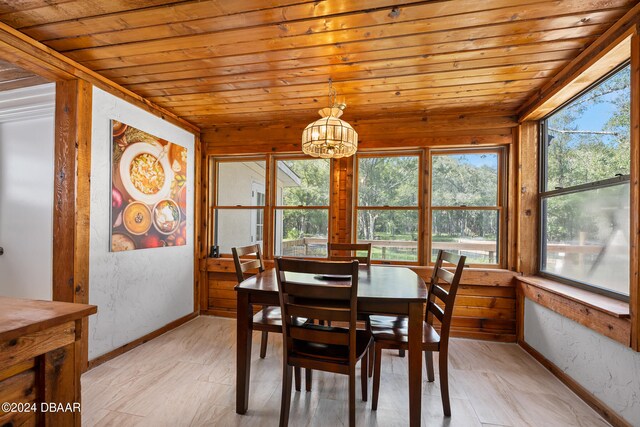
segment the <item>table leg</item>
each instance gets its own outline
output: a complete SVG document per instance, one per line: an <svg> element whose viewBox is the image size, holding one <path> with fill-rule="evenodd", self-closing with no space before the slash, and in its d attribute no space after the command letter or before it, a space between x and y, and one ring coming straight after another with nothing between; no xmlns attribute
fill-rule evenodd
<svg viewBox="0 0 640 427"><path fill-rule="evenodd" d="M408 334L408 357L409 401L410 421L409 425L413 427L419 427L421 423L422 378L422 313L423 307L422 303L409 303Z"/></svg>
<svg viewBox="0 0 640 427"><path fill-rule="evenodd" d="M237 365L236 388L236 413L241 414L245 414L248 408L251 359L252 339L252 309L249 300L249 294L244 292L237 292Z"/></svg>

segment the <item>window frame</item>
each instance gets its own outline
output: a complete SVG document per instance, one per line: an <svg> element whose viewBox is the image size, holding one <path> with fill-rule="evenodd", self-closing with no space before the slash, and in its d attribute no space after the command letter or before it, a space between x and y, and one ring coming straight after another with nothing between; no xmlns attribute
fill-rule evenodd
<svg viewBox="0 0 640 427"><path fill-rule="evenodd" d="M210 226L209 240L212 246L216 244L216 210L230 210L263 211L263 240L254 242L255 243L262 243L262 252L266 253L269 243L269 237L266 226L268 207L268 199L270 190L269 179L270 166L268 156L255 156L222 156L210 157L210 174L209 179L212 184L209 195L211 202L209 209ZM265 202L262 206L242 205L218 205L218 185L219 167L220 163L229 163L250 162L253 161L265 161L265 182L264 186L265 190ZM220 257L231 257L231 253L220 253ZM250 222L250 230L253 224ZM251 182L253 187L255 182Z"/></svg>
<svg viewBox="0 0 640 427"><path fill-rule="evenodd" d="M488 146L475 148L430 149L428 154L429 202L426 210L427 234L426 265L435 265L431 259L432 245L432 220L434 211L464 210L469 211L495 211L498 215L498 222L496 243L497 254L495 258L495 263L471 263L466 266L473 268L493 268L497 269L504 268L507 258L507 214L508 210L507 201L507 190L508 184L505 180L508 176L506 146ZM475 154L496 154L498 159L497 172L496 206L433 206L431 198L433 184L431 176L433 157L440 155L472 155Z"/></svg>
<svg viewBox="0 0 640 427"><path fill-rule="evenodd" d="M331 212L332 197L334 181L334 161L328 158L329 166L328 203L326 206L282 205L277 205L277 191L271 191L267 196L267 207L270 213L271 223L269 226L269 252L265 252L268 259L272 259L276 256L284 256L286 255L275 255L276 237L276 223L275 219L277 210L327 210L327 246L331 238L332 229ZM302 154L285 154L270 156L270 171L269 184L270 190L275 190L275 186L277 181L277 162L291 160L325 160L323 159ZM299 256L286 256L292 258L317 260L320 259L326 259L321 257Z"/></svg>
<svg viewBox="0 0 640 427"><path fill-rule="evenodd" d="M625 183L631 184L631 174L617 174L613 177L562 188L547 189L548 167L548 118L569 105L578 98L592 90L610 77L617 73L630 64L630 59L618 65L584 89L543 117L539 122L539 147L538 184L539 188L538 195L538 231L537 235L538 253L538 259L537 272L540 276L554 280L561 283L626 302L630 302L630 295L626 295L588 283L551 273L543 270L546 258L545 245L547 231L545 227L546 213L544 201L554 197L561 196L621 185ZM632 259L631 253L633 249L630 242L629 263ZM630 103L632 88L630 85ZM632 279L630 276L630 289Z"/></svg>
<svg viewBox="0 0 640 427"><path fill-rule="evenodd" d="M358 210L383 210L398 211L405 210L418 212L418 239L416 243L417 247L417 261L411 261L370 259L373 264L416 265L424 265L424 247L423 243L425 234L424 207L425 196L424 171L424 166L425 150L418 149L408 150L380 151L358 152L353 157L353 168L354 172L352 204L353 213L352 218L352 241L358 244ZM418 179L417 188L418 196L416 206L391 206L387 205L379 206L369 206L363 207L359 206L359 159L363 158L390 157L410 157L414 156L418 158Z"/></svg>

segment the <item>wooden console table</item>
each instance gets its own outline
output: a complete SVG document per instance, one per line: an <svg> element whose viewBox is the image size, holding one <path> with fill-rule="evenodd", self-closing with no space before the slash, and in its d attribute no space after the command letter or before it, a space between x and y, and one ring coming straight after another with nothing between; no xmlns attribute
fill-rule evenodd
<svg viewBox="0 0 640 427"><path fill-rule="evenodd" d="M83 319L97 312L96 306L81 304L20 299L0 297L0 404L5 404L0 410L0 425L20 426L25 425L72 426L81 426L81 407L80 376L83 370L81 365L82 327Z"/></svg>

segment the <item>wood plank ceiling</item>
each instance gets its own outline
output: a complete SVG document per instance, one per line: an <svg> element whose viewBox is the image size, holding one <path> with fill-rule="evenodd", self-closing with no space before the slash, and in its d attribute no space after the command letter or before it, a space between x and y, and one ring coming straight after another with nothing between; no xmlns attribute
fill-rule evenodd
<svg viewBox="0 0 640 427"><path fill-rule="evenodd" d="M636 0L464 0L436 1L386 0L291 0L183 1L147 0L0 0L0 20L182 117L204 129L216 126L280 122L308 122L316 118L316 111L328 104L327 81L331 76L341 99L348 105L344 118L350 120L396 115L489 110L512 112L634 5Z"/></svg>

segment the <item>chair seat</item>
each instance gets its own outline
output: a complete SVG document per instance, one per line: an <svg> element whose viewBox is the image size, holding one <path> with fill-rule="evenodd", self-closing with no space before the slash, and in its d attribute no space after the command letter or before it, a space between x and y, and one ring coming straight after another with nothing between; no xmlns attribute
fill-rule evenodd
<svg viewBox="0 0 640 427"><path fill-rule="evenodd" d="M257 312L253 317L253 326L255 330L264 330L276 332L281 332L282 328L282 319L281 308L278 306L268 306ZM299 326L305 323L308 320L304 318L297 318L295 324Z"/></svg>
<svg viewBox="0 0 640 427"><path fill-rule="evenodd" d="M401 316L396 317L386 316L370 316L370 327L372 335L376 342L396 343L400 347L406 348L408 344L408 321L407 317ZM422 341L424 346L432 347L440 342L440 337L436 330L427 322L423 322L423 334Z"/></svg>
<svg viewBox="0 0 640 427"><path fill-rule="evenodd" d="M293 357L300 356L306 358L349 364L349 347L342 345L335 345L316 343L305 341L294 340L291 356ZM360 359L366 352L372 340L372 336L370 332L365 330L356 330L356 359ZM309 328L321 328L327 330L337 330L343 328L325 327L309 324ZM345 333L348 333L348 329L345 329Z"/></svg>

